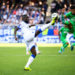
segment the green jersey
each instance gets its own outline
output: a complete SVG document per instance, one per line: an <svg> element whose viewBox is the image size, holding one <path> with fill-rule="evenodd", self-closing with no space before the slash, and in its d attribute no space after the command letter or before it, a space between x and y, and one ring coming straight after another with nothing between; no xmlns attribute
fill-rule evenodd
<svg viewBox="0 0 75 75"><path fill-rule="evenodd" d="M73 28L69 31L74 34L74 39L75 37L75 15L72 14L72 12L70 12L66 14L66 17L70 19L70 24L71 22L72 27ZM65 25L66 24L68 24L69 22L67 23L67 21L65 21Z"/></svg>
<svg viewBox="0 0 75 75"><path fill-rule="evenodd" d="M67 34L69 31L69 29L64 27L63 27L59 30L61 33L60 41L61 40L62 42L65 38L66 39Z"/></svg>
<svg viewBox="0 0 75 75"><path fill-rule="evenodd" d="M75 15L72 14L72 12L70 12L66 14L66 17L70 19L70 24L71 22L72 26L75 26Z"/></svg>

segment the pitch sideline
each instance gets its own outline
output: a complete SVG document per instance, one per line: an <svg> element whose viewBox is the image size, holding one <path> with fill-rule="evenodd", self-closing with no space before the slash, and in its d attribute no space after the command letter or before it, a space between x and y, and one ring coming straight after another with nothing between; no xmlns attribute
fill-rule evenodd
<svg viewBox="0 0 75 75"><path fill-rule="evenodd" d="M26 47L25 43L0 43L0 47ZM54 43L52 44L40 43L36 44L39 46L37 47L61 47L63 45L61 43L55 44ZM67 46L70 47L70 46L71 45Z"/></svg>

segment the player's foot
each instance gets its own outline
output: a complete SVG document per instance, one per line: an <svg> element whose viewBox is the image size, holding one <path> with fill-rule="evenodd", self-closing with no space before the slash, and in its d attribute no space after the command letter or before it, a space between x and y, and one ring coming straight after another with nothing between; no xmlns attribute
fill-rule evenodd
<svg viewBox="0 0 75 75"><path fill-rule="evenodd" d="M74 46L71 45L71 51L73 51L74 47Z"/></svg>
<svg viewBox="0 0 75 75"><path fill-rule="evenodd" d="M37 51L37 54L40 54L40 51Z"/></svg>
<svg viewBox="0 0 75 75"><path fill-rule="evenodd" d="M24 70L27 71L31 71L30 67L25 67Z"/></svg>
<svg viewBox="0 0 75 75"><path fill-rule="evenodd" d="M62 51L59 50L58 54L59 52L61 55Z"/></svg>
<svg viewBox="0 0 75 75"><path fill-rule="evenodd" d="M27 52L26 51L26 55L29 55L31 53Z"/></svg>

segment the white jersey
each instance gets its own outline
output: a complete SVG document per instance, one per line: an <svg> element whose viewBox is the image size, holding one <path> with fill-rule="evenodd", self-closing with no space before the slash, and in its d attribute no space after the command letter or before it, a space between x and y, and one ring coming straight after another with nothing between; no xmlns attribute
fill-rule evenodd
<svg viewBox="0 0 75 75"><path fill-rule="evenodd" d="M36 33L33 33L33 30L29 28L30 24L28 24L23 21L20 22L20 26L24 39L26 40L24 41L29 41L34 39L34 34Z"/></svg>
<svg viewBox="0 0 75 75"><path fill-rule="evenodd" d="M29 32L29 28L30 24L27 24L23 21L20 22L20 27L23 34L25 34L28 30Z"/></svg>

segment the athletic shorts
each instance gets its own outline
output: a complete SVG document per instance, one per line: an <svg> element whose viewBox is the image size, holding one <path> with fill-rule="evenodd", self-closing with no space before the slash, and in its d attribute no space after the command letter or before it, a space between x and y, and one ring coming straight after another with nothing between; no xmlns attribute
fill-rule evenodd
<svg viewBox="0 0 75 75"><path fill-rule="evenodd" d="M34 37L35 39L35 33L33 33L30 31L29 31L23 34L23 35L26 45L29 47L30 51L32 47L35 46Z"/></svg>

